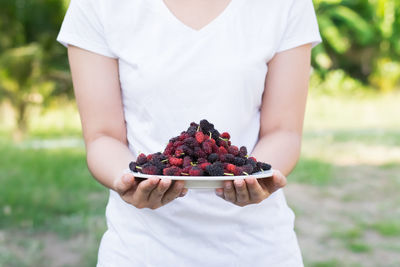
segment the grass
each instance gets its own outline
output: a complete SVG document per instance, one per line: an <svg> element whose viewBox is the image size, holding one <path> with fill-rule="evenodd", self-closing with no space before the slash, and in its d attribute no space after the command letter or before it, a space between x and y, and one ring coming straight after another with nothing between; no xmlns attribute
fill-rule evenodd
<svg viewBox="0 0 400 267"><path fill-rule="evenodd" d="M368 245L359 241L360 242L355 241L351 241L348 245L347 243L347 248L353 252L358 253L365 253L371 251L371 247Z"/></svg>
<svg viewBox="0 0 400 267"><path fill-rule="evenodd" d="M400 235L400 221L398 220L382 220L384 221L380 221L371 225L372 230L373 229L383 236L388 237L399 237Z"/></svg>
<svg viewBox="0 0 400 267"><path fill-rule="evenodd" d="M44 229L50 226L61 224L67 226L71 224L80 225L93 213L97 213L104 209L106 191L90 176L85 163L85 156L83 148L55 149L48 150L40 149L19 149L6 144L0 147L0 180L2 185L0 189L0 207L3 207L3 218L0 222L0 228L21 228ZM90 196L97 193L101 193L105 196L101 201L92 202ZM76 220L72 224L70 220Z"/></svg>
<svg viewBox="0 0 400 267"><path fill-rule="evenodd" d="M39 266L43 261L42 251L45 240L38 242L38 237L48 232L56 234L61 242L83 234L90 241L89 245L81 247L80 253L87 266L95 266L97 248L101 235L105 229L104 211L108 194L106 189L97 183L88 172L85 161L84 147L43 149L37 149L26 146L15 146L1 140L0 147L0 206L0 231L23 233L23 243L14 244L15 248L9 246L7 250L0 250L0 266ZM15 239L11 239L10 244L16 243ZM23 253L17 252L23 249Z"/></svg>
<svg viewBox="0 0 400 267"><path fill-rule="evenodd" d="M333 174L333 169L331 164L325 162L318 159L313 158L309 158L303 157L299 161L294 170L291 174L289 180L300 183L304 183L313 185L320 186L326 185L332 183L334 179Z"/></svg>

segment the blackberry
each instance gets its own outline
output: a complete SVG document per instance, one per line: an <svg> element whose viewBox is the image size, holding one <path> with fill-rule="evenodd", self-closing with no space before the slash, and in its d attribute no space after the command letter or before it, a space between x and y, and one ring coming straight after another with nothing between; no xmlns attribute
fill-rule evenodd
<svg viewBox="0 0 400 267"><path fill-rule="evenodd" d="M193 137L189 137L184 140L184 144L188 146L188 147L192 147L193 148L197 146L198 146L198 144L197 140Z"/></svg>
<svg viewBox="0 0 400 267"><path fill-rule="evenodd" d="M130 161L129 168L131 171L135 172L139 171L135 168L139 165L137 163L132 161L131 163Z"/></svg>
<svg viewBox="0 0 400 267"><path fill-rule="evenodd" d="M244 164L249 164L253 166L253 168L255 168L257 164L257 162L252 158L248 158L247 160L246 158L246 163Z"/></svg>
<svg viewBox="0 0 400 267"><path fill-rule="evenodd" d="M224 171L223 164L220 163L220 162L216 162L206 167L206 172L211 176L222 176L224 175Z"/></svg>
<svg viewBox="0 0 400 267"><path fill-rule="evenodd" d="M169 142L174 143L177 141L178 141L179 137L177 136L178 137L174 137L169 140Z"/></svg>
<svg viewBox="0 0 400 267"><path fill-rule="evenodd" d="M183 141L188 138L190 137L188 133L184 131L185 132L182 132L178 138L179 141Z"/></svg>
<svg viewBox="0 0 400 267"><path fill-rule="evenodd" d="M266 171L271 169L271 165L263 162L257 162L257 167L261 170Z"/></svg>
<svg viewBox="0 0 400 267"><path fill-rule="evenodd" d="M221 148L222 147L228 148L228 144L227 141L220 139L218 140L218 144Z"/></svg>
<svg viewBox="0 0 400 267"><path fill-rule="evenodd" d="M213 151L212 146L212 142L211 142L208 140L207 140L203 142L202 145L203 151L207 154L211 154Z"/></svg>
<svg viewBox="0 0 400 267"><path fill-rule="evenodd" d="M225 162L232 163L234 163L235 157L231 154L226 154L224 155L225 161Z"/></svg>
<svg viewBox="0 0 400 267"><path fill-rule="evenodd" d="M160 169L153 165L149 163L147 163L142 166L142 173L152 175L156 175L161 174L161 169Z"/></svg>
<svg viewBox="0 0 400 267"><path fill-rule="evenodd" d="M207 157L207 154L199 147L195 147L194 150L193 155L197 158L203 158Z"/></svg>
<svg viewBox="0 0 400 267"><path fill-rule="evenodd" d="M185 156L183 160L183 167L191 166L191 164L192 160L190 156Z"/></svg>
<svg viewBox="0 0 400 267"><path fill-rule="evenodd" d="M178 168L180 167L173 166L172 167L166 168L163 170L163 174L167 176L180 176L181 174L182 169Z"/></svg>
<svg viewBox="0 0 400 267"><path fill-rule="evenodd" d="M254 167L252 165L248 164L246 166L245 164L242 168L243 172L249 174L253 173Z"/></svg>
<svg viewBox="0 0 400 267"><path fill-rule="evenodd" d="M220 132L219 134L218 130L214 129L210 131L211 133L211 135L214 140L218 140L221 138L219 138L220 136Z"/></svg>
<svg viewBox="0 0 400 267"><path fill-rule="evenodd" d="M197 161L198 164L201 164L209 162L204 158L199 158Z"/></svg>
<svg viewBox="0 0 400 267"><path fill-rule="evenodd" d="M194 137L197 131L197 126L191 126L187 129L187 134L188 132L189 136Z"/></svg>
<svg viewBox="0 0 400 267"><path fill-rule="evenodd" d="M136 162L137 162L138 165L142 165L146 163L147 162L147 158L145 154L141 153L138 157Z"/></svg>
<svg viewBox="0 0 400 267"><path fill-rule="evenodd" d="M204 134L207 134L214 129L214 125L208 122L208 121L204 119L200 121L200 125L201 129Z"/></svg>
<svg viewBox="0 0 400 267"><path fill-rule="evenodd" d="M218 154L214 153L210 154L208 157L208 161L211 163L213 163L219 159L219 158Z"/></svg>
<svg viewBox="0 0 400 267"><path fill-rule="evenodd" d="M234 164L237 166L241 166L245 165L245 161L246 163L245 159L244 159L240 157L235 157L233 163Z"/></svg>
<svg viewBox="0 0 400 267"><path fill-rule="evenodd" d="M231 155L237 156L239 154L239 150L237 146L232 146L234 145L228 147L228 153L233 154Z"/></svg>
<svg viewBox="0 0 400 267"><path fill-rule="evenodd" d="M241 146L239 150L239 155L242 157L246 157L247 155L247 148L245 146Z"/></svg>

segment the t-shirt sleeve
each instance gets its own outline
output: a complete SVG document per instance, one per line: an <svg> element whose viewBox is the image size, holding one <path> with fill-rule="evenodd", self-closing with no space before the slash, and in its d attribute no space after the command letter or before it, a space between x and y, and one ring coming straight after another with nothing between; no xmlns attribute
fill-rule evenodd
<svg viewBox="0 0 400 267"><path fill-rule="evenodd" d="M322 41L320 36L319 29L315 12L312 0L293 0L291 8L290 8L286 26L279 45L277 51L280 52L299 46L309 43L311 43L313 47L320 43Z"/></svg>
<svg viewBox="0 0 400 267"><path fill-rule="evenodd" d="M90 0L71 0L69 7L66 14L59 33L56 40L65 46L73 45L92 52L109 57L116 58L116 57L108 47L103 25L101 19L99 3L93 4L94 1Z"/></svg>

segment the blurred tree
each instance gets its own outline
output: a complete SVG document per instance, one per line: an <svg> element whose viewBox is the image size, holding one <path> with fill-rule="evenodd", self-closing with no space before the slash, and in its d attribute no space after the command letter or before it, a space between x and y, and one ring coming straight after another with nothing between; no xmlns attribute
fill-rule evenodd
<svg viewBox="0 0 400 267"><path fill-rule="evenodd" d="M330 71L336 69L343 69L348 75L365 83L369 82L376 87L383 90L390 88L394 88L400 77L400 72L397 66L400 55L400 1L396 0L314 0L316 10L321 33L324 43L313 50L313 64L319 74L323 77ZM391 75L387 76L381 69L391 70Z"/></svg>
<svg viewBox="0 0 400 267"><path fill-rule="evenodd" d="M66 58L66 51L55 40L65 12L65 2L58 0L0 0L0 7L0 60L0 101L8 100L14 108L19 133L25 133L27 126L27 107L32 104L48 104L52 97L66 94L71 95L71 87Z"/></svg>

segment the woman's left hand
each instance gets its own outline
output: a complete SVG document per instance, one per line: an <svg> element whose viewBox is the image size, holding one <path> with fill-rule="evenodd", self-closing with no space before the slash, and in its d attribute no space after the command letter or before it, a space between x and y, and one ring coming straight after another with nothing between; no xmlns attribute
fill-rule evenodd
<svg viewBox="0 0 400 267"><path fill-rule="evenodd" d="M286 185L287 181L286 177L279 171L275 170L272 177L257 179L251 177L244 179L239 179L232 181L224 181L224 188L220 188L216 189L216 195L234 204L242 207L251 204L255 204L259 203L270 196L272 193Z"/></svg>

